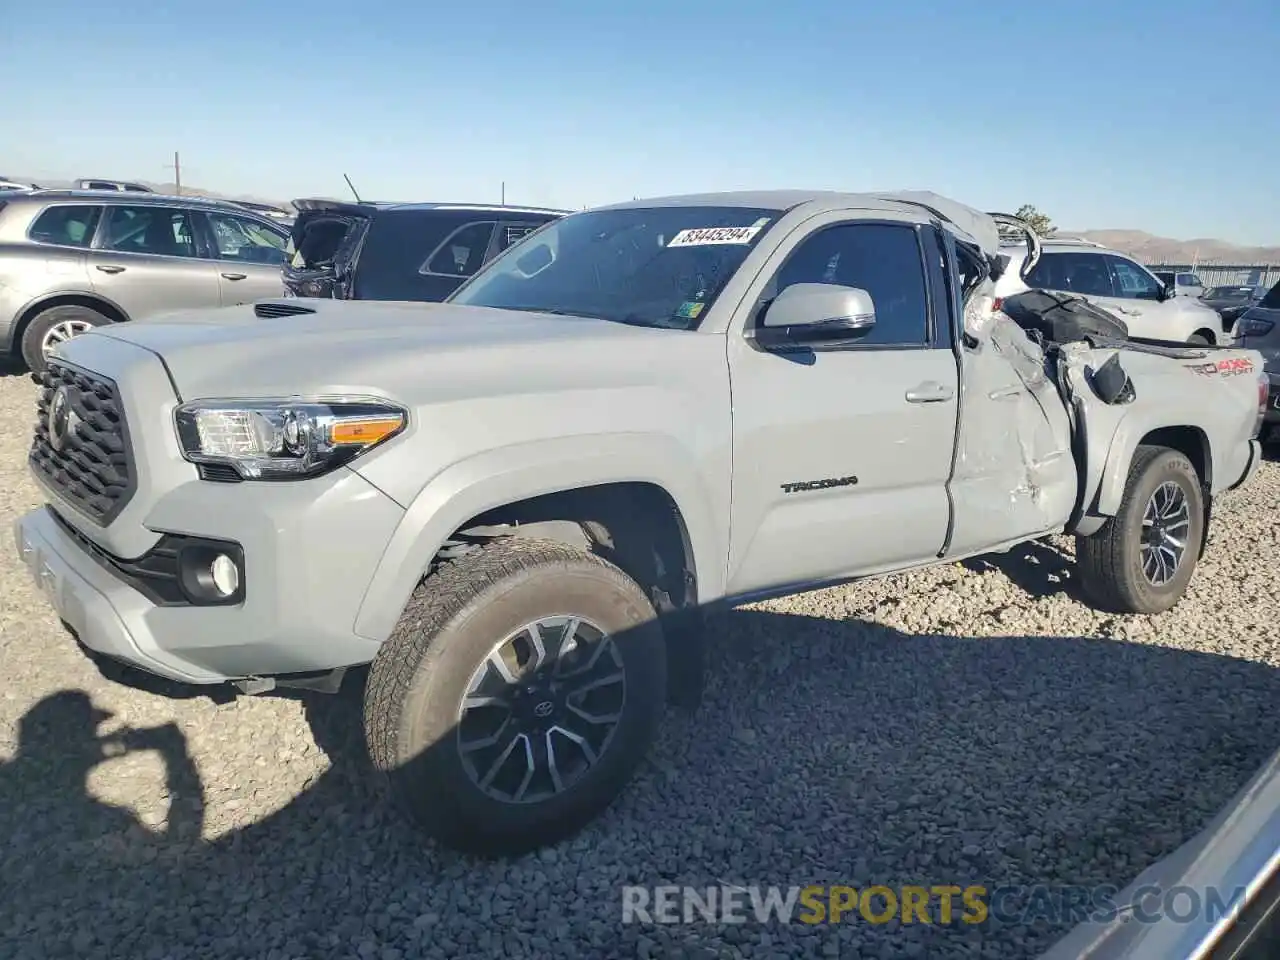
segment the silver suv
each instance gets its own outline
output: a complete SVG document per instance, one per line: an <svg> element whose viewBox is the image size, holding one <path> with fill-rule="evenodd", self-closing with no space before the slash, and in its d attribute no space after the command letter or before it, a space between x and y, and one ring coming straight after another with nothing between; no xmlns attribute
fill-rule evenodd
<svg viewBox="0 0 1280 960"><path fill-rule="evenodd" d="M96 326L136 319L176 309L242 304L283 293L280 269L289 234L283 226L225 201L127 192L35 190L0 194L0 349L22 358L33 371L44 370L46 354L54 345Z"/></svg>
<svg viewBox="0 0 1280 960"><path fill-rule="evenodd" d="M1211 345L1230 341L1219 313L1194 298L1179 295L1144 266L1122 253L1084 239L1041 238L1042 253L1030 271L1022 274L1028 251L1025 242L1002 243L1001 253L1011 261L997 284L995 296L1002 299L1031 288L1076 294L1117 316L1127 327L1132 337L1147 340Z"/></svg>

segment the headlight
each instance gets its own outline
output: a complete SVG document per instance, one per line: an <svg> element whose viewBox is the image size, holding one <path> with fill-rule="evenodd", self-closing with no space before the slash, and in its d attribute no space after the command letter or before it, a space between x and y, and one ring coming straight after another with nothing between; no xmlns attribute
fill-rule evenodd
<svg viewBox="0 0 1280 960"><path fill-rule="evenodd" d="M180 405L174 414L180 446L186 459L197 464L219 464L232 468L244 479L278 480L311 477L333 470L402 432L407 423L407 411L383 400L359 398L289 398L252 400L203 400Z"/></svg>

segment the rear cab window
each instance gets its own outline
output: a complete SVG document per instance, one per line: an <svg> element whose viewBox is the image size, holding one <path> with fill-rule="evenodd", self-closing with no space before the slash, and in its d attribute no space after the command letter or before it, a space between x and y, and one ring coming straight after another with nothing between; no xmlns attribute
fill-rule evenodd
<svg viewBox="0 0 1280 960"><path fill-rule="evenodd" d="M38 214L28 230L28 239L34 242L76 248L88 248L94 236L103 208L97 205L73 205L65 204L48 207Z"/></svg>

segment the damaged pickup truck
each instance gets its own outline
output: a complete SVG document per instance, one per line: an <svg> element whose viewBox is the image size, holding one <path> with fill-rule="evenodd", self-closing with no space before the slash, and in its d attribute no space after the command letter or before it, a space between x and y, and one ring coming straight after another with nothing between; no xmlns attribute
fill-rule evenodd
<svg viewBox="0 0 1280 960"><path fill-rule="evenodd" d="M54 608L90 654L188 684L233 684L248 694L286 685L331 688L348 668L367 664L364 732L372 759L412 817L446 845L499 855L530 849L576 833L621 792L646 751L667 700L695 700L702 663L698 610L965 558L1062 531L1077 535L1080 580L1095 603L1122 612L1156 614L1182 598L1204 545L1212 499L1255 471L1266 384L1256 352L1127 343L1122 325L1025 294L1022 325L991 309L993 282L1003 269L996 218L934 195L765 192L690 196L617 204L553 220L492 261L441 305L285 300L99 328L59 347L45 374L29 465L48 502L17 521L16 546Z"/></svg>

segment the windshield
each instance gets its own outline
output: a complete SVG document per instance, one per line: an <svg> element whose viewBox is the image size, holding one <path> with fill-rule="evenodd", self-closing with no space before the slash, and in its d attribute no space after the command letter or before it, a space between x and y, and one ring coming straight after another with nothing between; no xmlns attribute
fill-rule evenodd
<svg viewBox="0 0 1280 960"><path fill-rule="evenodd" d="M700 206L665 207L613 209L581 213L553 221L494 260L449 299L452 303L592 317L630 324L694 330L722 289L781 211L776 209Z"/></svg>

